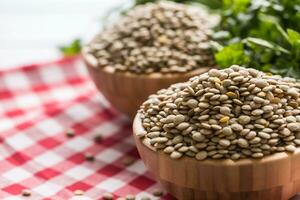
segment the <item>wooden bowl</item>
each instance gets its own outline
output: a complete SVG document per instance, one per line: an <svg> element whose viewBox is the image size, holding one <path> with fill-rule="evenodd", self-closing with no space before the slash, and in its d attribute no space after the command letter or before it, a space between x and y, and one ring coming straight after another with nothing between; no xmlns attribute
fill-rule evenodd
<svg viewBox="0 0 300 200"><path fill-rule="evenodd" d="M278 153L259 159L242 159L237 161L233 161L228 159L216 160L209 159L202 161L198 161L194 158L184 157L178 160L173 160L165 153L156 151L143 140L137 137L136 134L145 130L142 126L139 114L137 114L134 120L133 127L133 131L136 145L140 155L146 166L154 175L158 181L160 181L167 191L180 200L273 200L287 200L300 191L300 149L298 148L293 154L284 152Z"/></svg>
<svg viewBox="0 0 300 200"><path fill-rule="evenodd" d="M147 98L151 94L156 93L160 89L169 87L172 84L186 81L190 78L194 76L205 72L212 68L209 67L202 67L198 69L185 73L178 74L170 73L164 74L160 73L156 73L139 75L133 73L125 72L116 72L114 73L103 70L103 68L98 68L93 65L93 59L90 54L88 54L82 51L83 59L91 76L95 83L98 89L113 106L120 111L128 115L133 118L140 106Z"/></svg>

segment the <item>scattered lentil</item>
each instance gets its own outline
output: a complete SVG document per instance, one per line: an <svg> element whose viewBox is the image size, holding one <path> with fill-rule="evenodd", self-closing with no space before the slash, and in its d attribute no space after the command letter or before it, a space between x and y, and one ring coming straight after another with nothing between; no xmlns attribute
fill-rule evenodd
<svg viewBox="0 0 300 200"><path fill-rule="evenodd" d="M141 200L151 200L151 198L147 196L143 196L142 198L141 196Z"/></svg>
<svg viewBox="0 0 300 200"><path fill-rule="evenodd" d="M131 194L127 194L129 195L126 195L126 200L135 200L135 196Z"/></svg>
<svg viewBox="0 0 300 200"><path fill-rule="evenodd" d="M75 190L74 193L74 195L79 196L83 195L85 193L81 190Z"/></svg>
<svg viewBox="0 0 300 200"><path fill-rule="evenodd" d="M86 153L85 156L86 161L92 162L96 160L95 159L94 155L93 155L90 153Z"/></svg>
<svg viewBox="0 0 300 200"><path fill-rule="evenodd" d="M158 189L156 190L154 190L152 194L157 197L160 197L164 195L162 194L164 194L162 190Z"/></svg>
<svg viewBox="0 0 300 200"><path fill-rule="evenodd" d="M75 131L72 129L70 128L66 130L66 136L70 138L75 136Z"/></svg>
<svg viewBox="0 0 300 200"><path fill-rule="evenodd" d="M101 142L103 138L102 134L99 133L94 136L94 141L97 142ZM143 133L145 133L146 134L145 130Z"/></svg>
<svg viewBox="0 0 300 200"><path fill-rule="evenodd" d="M103 194L102 198L105 200L112 200L114 196L113 195L112 193L107 192Z"/></svg>
<svg viewBox="0 0 300 200"><path fill-rule="evenodd" d="M31 196L31 191L28 189L23 189L22 192L22 196L28 197Z"/></svg>
<svg viewBox="0 0 300 200"><path fill-rule="evenodd" d="M132 157L125 157L122 161L122 162L124 166L128 166L132 165L135 161Z"/></svg>

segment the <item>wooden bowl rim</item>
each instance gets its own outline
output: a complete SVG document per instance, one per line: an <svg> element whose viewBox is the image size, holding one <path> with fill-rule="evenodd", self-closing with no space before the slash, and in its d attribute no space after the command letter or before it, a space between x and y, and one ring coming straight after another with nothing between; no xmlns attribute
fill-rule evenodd
<svg viewBox="0 0 300 200"><path fill-rule="evenodd" d="M161 73L157 72L148 74L136 74L131 72L125 71L127 72L109 72L100 67L98 68L93 67L93 66L87 58L87 55L92 56L95 58L93 54L88 53L83 49L81 50L81 54L84 62L87 66L92 68L95 69L100 70L104 73L111 75L117 75L126 77L131 78L156 79L160 79L164 78L164 79L168 78L173 79L171 78L176 78L184 76L188 76L187 77L199 75L199 74L207 72L209 69L216 68L216 66L209 66L211 67L205 66L186 72L182 73Z"/></svg>
<svg viewBox="0 0 300 200"><path fill-rule="evenodd" d="M265 156L265 157L259 159L249 158L243 158L236 161L234 161L230 159L217 159L215 160L210 158L202 161L196 160L195 158L187 157L189 156L184 156L177 161L179 161L188 163L189 162L196 162L200 165L221 166L248 166L269 164L273 162L276 162L280 160L286 160L298 154L300 154L300 149L299 147L292 153L284 152L280 152ZM144 139L138 138L135 133L146 131L143 127L141 122L140 113L137 113L134 119L133 126L133 132L134 136L136 139L136 141L140 141L147 149L156 153L160 156L164 156L169 158L170 161L171 159L168 154L161 152L163 151L158 151L153 147L144 142L143 143Z"/></svg>

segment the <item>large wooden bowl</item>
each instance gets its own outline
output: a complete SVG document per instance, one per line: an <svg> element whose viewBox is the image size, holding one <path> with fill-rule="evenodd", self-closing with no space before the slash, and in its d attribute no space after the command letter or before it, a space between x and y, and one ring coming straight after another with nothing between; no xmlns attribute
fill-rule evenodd
<svg viewBox="0 0 300 200"><path fill-rule="evenodd" d="M300 151L299 147L293 154L283 152L274 154L260 159L242 159L237 161L233 161L228 159L218 160L214 160L208 159L204 161L198 161L192 158L186 157L176 160L171 159L168 155L162 152L158 152L142 140L135 135L144 130L138 113L134 120L133 129L136 145L140 155L146 166L162 184L172 195L181 200L287 200L300 191Z"/></svg>
<svg viewBox="0 0 300 200"><path fill-rule="evenodd" d="M127 72L118 72L114 73L106 71L101 68L94 67L90 59L91 55L86 53L82 50L83 59L91 76L94 81L96 86L110 103L117 109L133 118L137 111L139 107L147 98L151 94L156 93L159 89L166 88L172 84L187 81L189 78L207 71L211 68L208 67L202 67L196 70L191 71L187 73L173 74L169 73L169 74L156 73L140 75L135 74Z"/></svg>

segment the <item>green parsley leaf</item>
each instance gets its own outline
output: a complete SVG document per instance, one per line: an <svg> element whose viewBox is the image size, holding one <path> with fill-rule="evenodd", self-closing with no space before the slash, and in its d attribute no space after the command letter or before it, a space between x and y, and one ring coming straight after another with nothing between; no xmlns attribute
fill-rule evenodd
<svg viewBox="0 0 300 200"><path fill-rule="evenodd" d="M287 29L288 38L290 43L291 43L291 45L295 46L297 43L299 46L300 42L300 33L292 29Z"/></svg>
<svg viewBox="0 0 300 200"><path fill-rule="evenodd" d="M249 37L244 40L244 41L258 45L264 47L271 49L275 51L279 51L283 53L289 54L290 52L282 47L278 45L272 43L266 40L259 38Z"/></svg>
<svg viewBox="0 0 300 200"><path fill-rule="evenodd" d="M244 47L242 43L233 43L235 44L231 44L225 47L220 51L215 54L215 58L218 64L221 68L225 68L230 66L234 64L242 65L246 65L249 63L250 59L244 52Z"/></svg>
<svg viewBox="0 0 300 200"><path fill-rule="evenodd" d="M81 41L80 39L77 39L73 40L70 44L63 46L59 47L59 49L64 56L73 56L79 54L81 50L82 44L81 46Z"/></svg>

